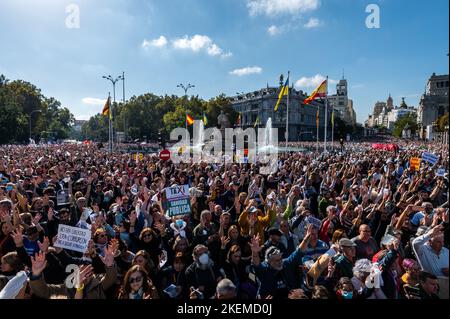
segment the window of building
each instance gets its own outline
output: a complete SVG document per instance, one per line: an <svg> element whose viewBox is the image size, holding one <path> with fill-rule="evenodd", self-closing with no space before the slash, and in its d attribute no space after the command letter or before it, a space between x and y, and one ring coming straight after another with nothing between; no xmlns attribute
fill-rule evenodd
<svg viewBox="0 0 450 319"><path fill-rule="evenodd" d="M344 102L343 101L339 101L339 105L342 106L344 105Z"/></svg>

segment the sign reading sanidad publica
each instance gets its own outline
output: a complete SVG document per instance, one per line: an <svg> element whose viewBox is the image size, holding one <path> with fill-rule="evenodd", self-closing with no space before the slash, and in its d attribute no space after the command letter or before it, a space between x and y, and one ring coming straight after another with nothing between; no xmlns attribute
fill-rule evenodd
<svg viewBox="0 0 450 319"><path fill-rule="evenodd" d="M166 209L168 216L172 217L175 216L190 214L191 210L189 198L189 185L178 185L174 186L165 188L166 198Z"/></svg>

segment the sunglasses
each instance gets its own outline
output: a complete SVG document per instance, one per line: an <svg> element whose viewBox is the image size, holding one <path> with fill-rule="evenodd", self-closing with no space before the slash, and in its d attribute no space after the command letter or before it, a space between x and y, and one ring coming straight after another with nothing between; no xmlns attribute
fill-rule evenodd
<svg viewBox="0 0 450 319"><path fill-rule="evenodd" d="M135 278L131 277L129 280L129 283L137 283L141 282L143 278L142 276L137 276L139 277L133 277Z"/></svg>
<svg viewBox="0 0 450 319"><path fill-rule="evenodd" d="M106 234L99 234L98 236L99 238L103 238L107 236Z"/></svg>

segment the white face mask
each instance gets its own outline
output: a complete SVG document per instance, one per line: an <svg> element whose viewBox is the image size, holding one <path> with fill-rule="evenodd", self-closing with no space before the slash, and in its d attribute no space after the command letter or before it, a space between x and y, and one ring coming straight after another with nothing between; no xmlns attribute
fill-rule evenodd
<svg viewBox="0 0 450 319"><path fill-rule="evenodd" d="M209 255L207 253L203 253L199 258L199 260L200 264L205 265L207 265L209 261Z"/></svg>

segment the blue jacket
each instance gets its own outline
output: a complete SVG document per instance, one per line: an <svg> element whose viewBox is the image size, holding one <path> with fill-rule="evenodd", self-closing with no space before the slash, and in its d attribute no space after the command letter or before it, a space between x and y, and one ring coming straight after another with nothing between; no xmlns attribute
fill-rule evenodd
<svg viewBox="0 0 450 319"><path fill-rule="evenodd" d="M261 263L257 266L253 265L253 269L259 282L258 294L263 298L270 294L275 298L286 298L288 293L292 289L299 288L301 283L301 279L299 275L298 269L302 262L302 258L303 254L299 248L287 258L283 259L282 264L283 268L279 271L274 269L265 261Z"/></svg>

